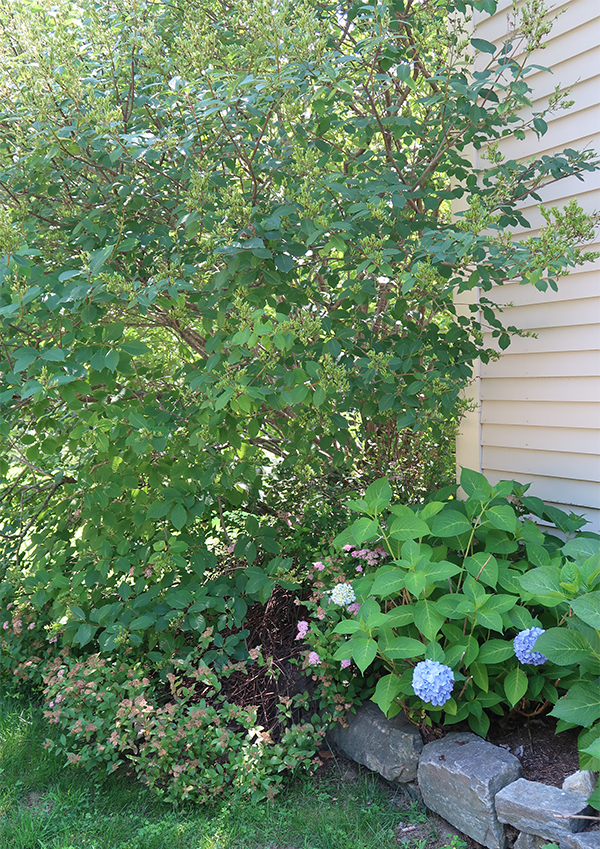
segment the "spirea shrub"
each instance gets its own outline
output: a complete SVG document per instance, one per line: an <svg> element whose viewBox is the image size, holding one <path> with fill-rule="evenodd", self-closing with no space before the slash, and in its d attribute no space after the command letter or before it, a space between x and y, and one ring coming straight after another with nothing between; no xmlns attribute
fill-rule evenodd
<svg viewBox="0 0 600 849"><path fill-rule="evenodd" d="M305 694L281 700L280 713L285 729L277 743L257 720L257 707L241 708L219 695L223 680L242 669L243 663L222 670L218 676L201 662L180 664L180 674L167 673L166 687L156 677L156 671L126 657L108 658L95 654L79 659L64 653L45 668L46 719L63 733L47 741L45 745L70 764L90 768L102 763L109 774L124 765L132 766L139 778L168 801L191 799L196 802L208 801L229 787L236 786L256 799L274 796L285 775L303 768L309 771L314 767L315 751L324 736L324 727L318 721L291 723L292 712L308 699Z"/></svg>

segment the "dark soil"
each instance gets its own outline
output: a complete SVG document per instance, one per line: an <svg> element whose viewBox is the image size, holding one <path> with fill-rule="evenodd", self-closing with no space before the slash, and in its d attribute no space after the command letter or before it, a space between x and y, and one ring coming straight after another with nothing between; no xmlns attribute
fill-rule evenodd
<svg viewBox="0 0 600 849"><path fill-rule="evenodd" d="M565 778L579 769L579 763L577 743L578 729L570 729L556 734L556 722L551 717L533 718L529 721L511 721L508 716L506 721L501 721L491 727L488 737L489 741L509 751L519 759L522 765L524 778L550 785L561 787Z"/></svg>

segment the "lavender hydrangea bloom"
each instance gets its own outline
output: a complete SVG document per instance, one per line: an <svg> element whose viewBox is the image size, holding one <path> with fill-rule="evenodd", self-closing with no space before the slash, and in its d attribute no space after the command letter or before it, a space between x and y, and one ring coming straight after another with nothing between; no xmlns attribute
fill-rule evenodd
<svg viewBox="0 0 600 849"><path fill-rule="evenodd" d="M538 627L534 627L521 631L515 638L513 644L514 648L514 652L520 662L531 664L536 666L544 663L548 660L544 655L539 652L533 651L533 649L538 637L546 631Z"/></svg>
<svg viewBox="0 0 600 849"><path fill-rule="evenodd" d="M424 701L436 706L442 706L450 699L454 682L454 674L449 667L437 661L428 659L418 663L413 671L412 684L415 694Z"/></svg>

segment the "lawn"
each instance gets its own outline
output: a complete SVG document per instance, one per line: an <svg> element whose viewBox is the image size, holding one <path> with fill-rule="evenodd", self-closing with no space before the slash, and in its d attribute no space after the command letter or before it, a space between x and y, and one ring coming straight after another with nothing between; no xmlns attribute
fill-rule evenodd
<svg viewBox="0 0 600 849"><path fill-rule="evenodd" d="M427 817L423 809L400 789L390 787L367 770L361 770L334 756L327 759L326 765L316 777L298 779L271 802L250 803L246 798L231 796L213 807L186 805L175 809L123 774L108 778L99 771L89 773L65 766L42 746L49 732L39 707L29 702L0 698L0 846L4 849L381 849L404 845L409 849L424 849L445 843L437 821Z"/></svg>

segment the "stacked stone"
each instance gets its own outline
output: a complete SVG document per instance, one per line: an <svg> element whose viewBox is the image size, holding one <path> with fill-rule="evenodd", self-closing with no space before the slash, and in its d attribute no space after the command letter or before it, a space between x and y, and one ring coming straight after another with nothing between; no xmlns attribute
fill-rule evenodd
<svg viewBox="0 0 600 849"><path fill-rule="evenodd" d="M465 834L489 849L505 849L507 844L506 825L514 826L520 833L513 849L540 849L549 842L556 843L562 849L600 849L600 831L583 832L596 813L587 803L595 784L593 774L584 770L566 778L562 789L523 779L521 763L515 756L470 732L454 732L423 746L419 732L400 714L389 721L374 703L368 702L354 715L350 716L347 729L337 724L329 734L329 739L351 758L377 772L390 781L402 784L414 792L414 778L418 777L418 790L425 805Z"/></svg>

